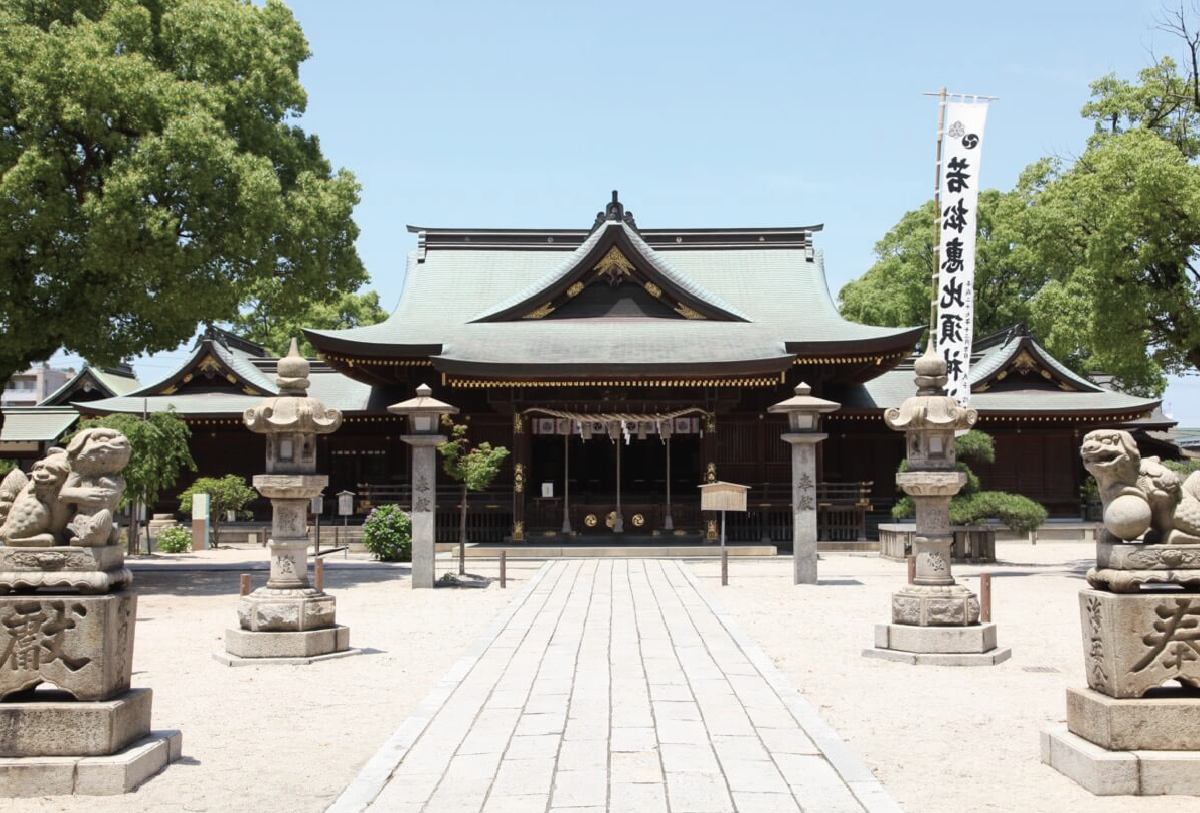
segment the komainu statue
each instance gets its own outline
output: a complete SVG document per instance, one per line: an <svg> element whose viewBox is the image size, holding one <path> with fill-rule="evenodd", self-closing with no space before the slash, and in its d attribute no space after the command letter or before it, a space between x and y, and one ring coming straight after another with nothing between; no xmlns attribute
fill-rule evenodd
<svg viewBox="0 0 1200 813"><path fill-rule="evenodd" d="M0 544L12 547L48 547L55 546L98 547L116 543L116 532L113 517L125 488L125 480L120 474L129 461L131 449L128 439L119 431L101 427L86 429L76 434L65 449L52 448L46 457L34 464L28 477L19 470L12 471L0 484Z"/></svg>
<svg viewBox="0 0 1200 813"><path fill-rule="evenodd" d="M1157 457L1141 458L1134 440L1127 430L1101 429L1087 433L1080 449L1085 469L1097 480L1103 506L1104 542L1117 543L1141 539L1148 544L1200 544L1200 472L1194 472L1185 480L1162 464Z"/></svg>

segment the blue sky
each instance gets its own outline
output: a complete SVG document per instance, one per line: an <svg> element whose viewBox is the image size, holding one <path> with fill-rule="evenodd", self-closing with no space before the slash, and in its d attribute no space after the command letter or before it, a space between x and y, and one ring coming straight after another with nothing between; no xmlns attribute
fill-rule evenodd
<svg viewBox="0 0 1200 813"><path fill-rule="evenodd" d="M1152 31L1158 0L976 3L686 2L420 2L291 0L314 54L301 68L310 103L301 125L318 136L332 164L350 169L363 185L358 248L388 309L401 291L405 255L416 243L404 226L587 227L614 188L644 227L826 225L816 239L825 252L831 292L862 273L872 264L872 246L901 215L932 195L936 102L920 94L945 85L952 91L999 96L989 115L982 173L982 186L1010 189L1023 167L1046 154L1069 156L1080 150L1091 128L1078 114L1091 80L1112 71L1130 77L1156 54L1178 51L1169 36ZM1166 395L1168 409L1185 425L1200 426L1200 381L1173 381ZM143 360L137 367L143 381L164 375L179 353Z"/></svg>

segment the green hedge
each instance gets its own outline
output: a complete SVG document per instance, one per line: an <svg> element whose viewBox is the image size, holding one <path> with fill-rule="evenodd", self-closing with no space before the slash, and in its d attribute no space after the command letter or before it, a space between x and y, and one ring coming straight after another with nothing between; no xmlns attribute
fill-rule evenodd
<svg viewBox="0 0 1200 813"><path fill-rule="evenodd" d="M368 551L381 561L390 562L398 562L411 561L412 540L411 521L408 515L395 505L384 505L372 509L363 525L363 542Z"/></svg>

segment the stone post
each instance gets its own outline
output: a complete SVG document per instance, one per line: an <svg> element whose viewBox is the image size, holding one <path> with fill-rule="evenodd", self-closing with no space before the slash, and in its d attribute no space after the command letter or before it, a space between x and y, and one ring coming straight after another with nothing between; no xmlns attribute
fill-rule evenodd
<svg viewBox="0 0 1200 813"><path fill-rule="evenodd" d="M316 474L316 435L335 431L342 423L341 411L326 408L320 400L307 396L309 362L300 356L294 338L287 356L279 360L277 371L278 394L245 411L243 419L250 431L266 434L266 474L254 476L253 485L272 505L272 531L269 539L270 575L265 585L238 600L239 627L226 630L226 653L214 657L229 665L247 660L266 663L306 664L320 659L352 653L349 647L349 629L336 623L336 598L310 585L307 566L307 510L312 498L323 491L329 478Z"/></svg>
<svg viewBox="0 0 1200 813"><path fill-rule="evenodd" d="M436 476L437 446L449 439L444 435L404 435L401 439L412 446L412 491L411 502L412 552L411 575L413 588L433 588L435 580Z"/></svg>
<svg viewBox="0 0 1200 813"><path fill-rule="evenodd" d="M793 565L794 584L818 584L817 545L816 444L828 437L827 433L817 432L821 414L835 411L840 408L840 404L811 396L811 388L802 382L795 387L795 396L769 407L768 412L787 414L790 431L781 436L792 447Z"/></svg>
<svg viewBox="0 0 1200 813"><path fill-rule="evenodd" d="M34 465L28 477L17 468L0 482L0 631L4 632L0 663L0 796L105 795L126 793L180 756L181 736L178 731L151 731L152 690L131 687L137 602L113 518L126 484L121 474L132 451L129 439L113 428L88 428L75 435L65 450L56 449ZM57 692L38 691L43 683L53 684Z"/></svg>
<svg viewBox="0 0 1200 813"><path fill-rule="evenodd" d="M952 535L949 518L950 500L966 482L966 475L956 468L955 432L972 427L978 418L977 410L965 408L945 394L946 363L931 343L915 364L917 394L884 414L889 428L906 432L907 470L896 475L896 483L914 501L916 518L913 546L915 577L892 596L892 623L876 627L874 648L865 650L863 655L910 663L960 666L997 664L1011 657L1011 650L997 648L995 623L979 623L979 601L973 592L955 582L951 570Z"/></svg>
<svg viewBox="0 0 1200 813"><path fill-rule="evenodd" d="M388 407L389 412L407 417L410 432L401 438L412 447L412 491L411 512L412 534L412 588L434 588L435 530L437 454L436 447L449 439L439 432L442 417L459 413L457 408L433 398L431 388L423 384L416 389L416 397Z"/></svg>

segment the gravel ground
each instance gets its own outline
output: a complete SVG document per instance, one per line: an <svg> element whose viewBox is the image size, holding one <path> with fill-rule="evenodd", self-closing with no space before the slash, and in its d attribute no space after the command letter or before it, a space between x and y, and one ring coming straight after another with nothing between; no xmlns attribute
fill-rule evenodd
<svg viewBox="0 0 1200 813"><path fill-rule="evenodd" d="M1013 657L999 666L965 668L916 666L864 658L860 652L873 644L873 625L889 621L890 595L905 580L905 565L863 555L822 554L819 586L792 586L790 559L730 561L730 587L720 587L718 565L702 561L689 564L721 602L882 781L886 790L907 810L922 813L973 811L1056 811L1084 809L1094 813L1200 810L1200 802L1190 797L1094 797L1040 760L1039 733L1045 723L1065 721L1065 688L1085 685L1077 593L1095 554L1090 543L998 543L998 565L955 567L955 575L977 592L979 573L993 573L993 620L997 621L1000 645L1012 647ZM1051 667L1054 672L1029 672L1027 667Z"/></svg>
<svg viewBox="0 0 1200 813"><path fill-rule="evenodd" d="M516 593L541 563L510 563L508 590L494 583L486 589L411 590L408 567L333 558L326 564L326 588L338 597L338 621L351 627L351 645L365 650L364 654L306 666L223 667L211 654L223 648L223 629L235 623L239 573L256 567L254 585L265 582L266 552L261 549L215 551L138 561L134 584L139 596L132 685L154 689L152 727L183 731L183 757L131 795L108 797L52 797L0 801L0 810L37 811L321 811L326 808ZM495 563L468 563L468 571L497 576ZM206 569L180 572L180 565Z"/></svg>

